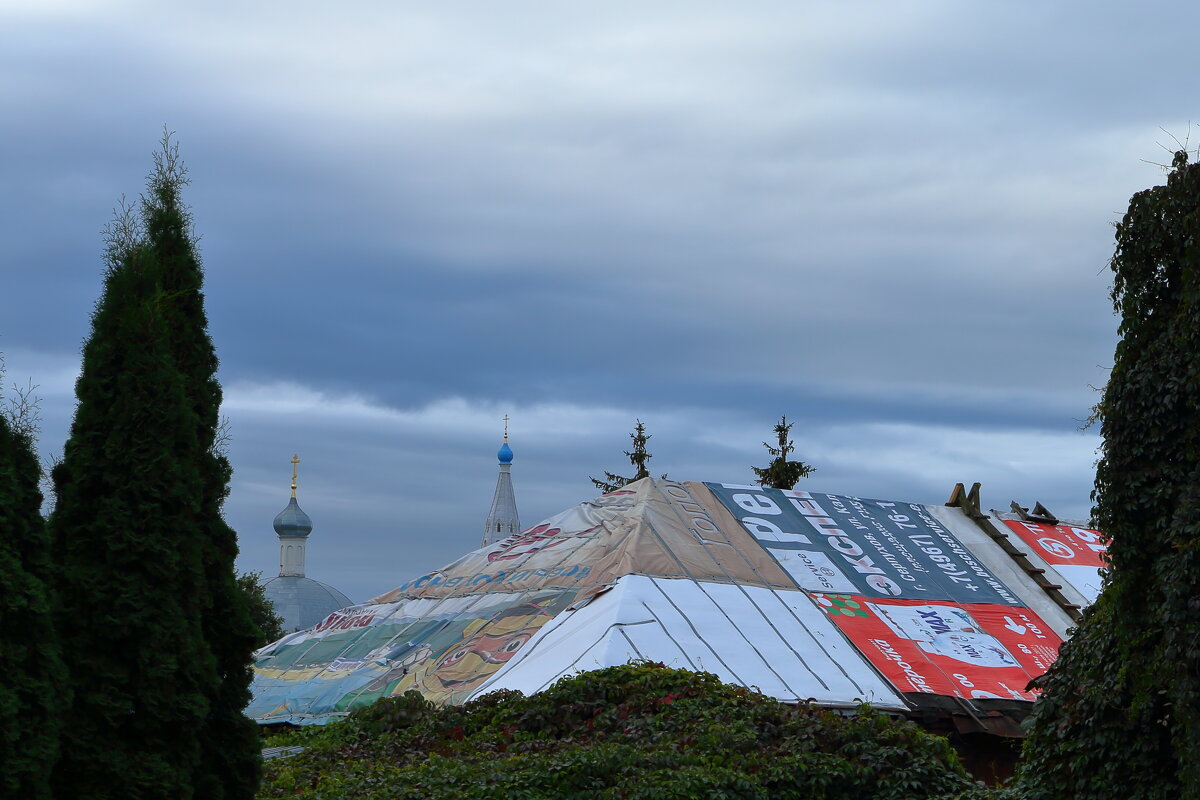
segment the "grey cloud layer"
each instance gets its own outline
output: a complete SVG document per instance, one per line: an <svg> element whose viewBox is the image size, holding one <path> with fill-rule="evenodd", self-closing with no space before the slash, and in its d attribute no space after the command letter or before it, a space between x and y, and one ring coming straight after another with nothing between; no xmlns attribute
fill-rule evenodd
<svg viewBox="0 0 1200 800"><path fill-rule="evenodd" d="M1112 222L1133 192L1161 178L1143 159L1169 160L1155 144L1188 134L1193 6L1178 2L1150 17L1120 4L968 6L946 2L835 4L612 4L584 9L548 3L412 6L220 4L184 9L139 2L95 5L13 3L0 10L0 138L9 190L0 200L0 349L9 353L10 377L52 383L77 353L100 282L99 232L120 194L137 195L161 125L176 129L195 182L189 191L208 271L208 308L227 386L270 388L281 402L292 386L411 415L460 398L466 416L526 413L516 489L527 514L549 514L587 494L586 474L618 468L633 416L648 419L663 469L691 478L739 479L779 413L798 420L823 490L938 502L956 479L992 481L1000 504L1031 491L1085 514L1094 437L1076 433L1111 360L1115 325L1106 298ZM416 571L453 558L474 537L494 480L491 452L498 430L403 428L372 436L373 417L240 410L234 405L236 484L229 511L244 533L245 564L270 571L272 494L292 450L305 451L310 513L338 536L337 573L355 598L388 587L360 552L389 547ZM577 408L576 431L538 440L539 407ZM44 449L60 450L71 400L51 390Z"/></svg>

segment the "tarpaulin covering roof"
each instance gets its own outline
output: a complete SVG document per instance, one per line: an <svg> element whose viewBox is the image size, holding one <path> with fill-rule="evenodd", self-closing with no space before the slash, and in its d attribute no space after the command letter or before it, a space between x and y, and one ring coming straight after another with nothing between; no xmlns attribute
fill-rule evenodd
<svg viewBox="0 0 1200 800"><path fill-rule="evenodd" d="M1015 518L1013 514L992 512L1023 544L1029 558L1055 574L1063 584L1076 592L1088 604L1093 603L1100 593L1103 574L1106 567L1104 559L1107 548L1100 533L1079 524L1063 521L1054 523Z"/></svg>
<svg viewBox="0 0 1200 800"><path fill-rule="evenodd" d="M577 506L363 604L340 611L259 651L249 715L262 722L323 722L382 697L415 690L437 703L458 703L499 688L536 692L566 674L644 659L710 672L781 699L850 708L863 701L893 711L909 708L920 695L940 695L964 703L994 699L1032 701L1026 685L1052 662L1073 618L1061 593L1048 592L1045 567L1032 570L997 541L1008 535L955 508L737 485L647 479Z"/></svg>

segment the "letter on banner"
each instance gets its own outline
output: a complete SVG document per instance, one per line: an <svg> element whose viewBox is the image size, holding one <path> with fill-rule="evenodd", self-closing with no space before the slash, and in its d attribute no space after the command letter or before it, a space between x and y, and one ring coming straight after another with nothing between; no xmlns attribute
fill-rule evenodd
<svg viewBox="0 0 1200 800"><path fill-rule="evenodd" d="M745 510L751 513L758 514L777 515L781 513L781 509L769 498L764 495L736 494L732 496L732 500Z"/></svg>
<svg viewBox="0 0 1200 800"><path fill-rule="evenodd" d="M748 531L757 538L781 542L793 542L811 544L811 540L807 536L797 533L785 532L775 524L765 519L754 517L745 517L741 522Z"/></svg>

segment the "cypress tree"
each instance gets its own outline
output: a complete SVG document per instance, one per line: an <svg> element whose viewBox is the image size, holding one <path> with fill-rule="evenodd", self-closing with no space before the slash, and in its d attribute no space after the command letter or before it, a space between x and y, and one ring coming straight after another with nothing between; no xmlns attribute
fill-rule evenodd
<svg viewBox="0 0 1200 800"><path fill-rule="evenodd" d="M251 655L258 645L261 634L252 618L245 593L239 588L234 562L238 552L236 533L223 521L222 510L232 472L228 459L219 451L217 437L222 390L216 376L218 361L207 327L202 291L203 273L188 210L180 194L189 181L176 144L164 135L142 204L145 240L160 266L171 317L169 344L192 406L199 449L195 456L200 479L198 524L204 527L201 540L204 583L203 632L221 678L201 734L202 759L196 778L197 796L211 799L253 797L262 772L257 724L241 713L250 700Z"/></svg>
<svg viewBox="0 0 1200 800"><path fill-rule="evenodd" d="M1112 300L1121 320L1112 373L1096 411L1104 438L1095 486L1095 522L1111 539L1108 551L1111 568L1103 591L1040 684L1043 690L1030 737L1026 740L1020 784L1024 796L1038 800L1077 799L1170 800L1200 798L1200 599L1200 439L1200 164L1188 164L1187 153L1177 152L1166 184L1135 194L1116 232Z"/></svg>
<svg viewBox="0 0 1200 800"><path fill-rule="evenodd" d="M57 505L50 521L59 573L57 608L73 684L79 687L68 720L67 747L54 780L60 797L252 798L260 770L256 726L240 713L249 697L249 660L257 635L233 573L237 537L220 516L231 468L215 447L220 388L215 379L216 359L206 328L201 289L202 277L187 213L178 196L186 180L175 148L165 136L137 216L127 209L111 230L104 293L96 309L77 390L79 402L62 463L55 470Z"/></svg>
<svg viewBox="0 0 1200 800"><path fill-rule="evenodd" d="M221 384L216 382L217 358L208 330L202 290L204 275L192 229L191 213L181 199L182 188L188 184L187 171L179 159L179 147L164 136L142 205L146 242L162 268L164 289L170 299L169 312L175 322L170 327L169 343L192 405L199 448L196 459L200 482L198 524L203 525L202 549L205 605L203 609L204 638L216 660L220 683L212 697L202 736L202 762L197 777L197 796L213 799L253 798L263 766L259 757L258 726L241 712L250 701L251 657L261 634L253 621L233 565L238 553L238 536L223 519L221 511L233 471L227 458L218 450L216 436L221 407Z"/></svg>
<svg viewBox="0 0 1200 800"><path fill-rule="evenodd" d="M49 572L49 543L41 514L40 467L33 450L32 432L19 418L11 421L0 412L0 677L0 705L7 719L0 729L0 796L40 800L52 797L49 776L57 759L60 712L68 686L52 624L45 580Z"/></svg>
<svg viewBox="0 0 1200 800"><path fill-rule="evenodd" d="M203 640L199 613L198 478L193 454L197 447L193 415L167 344L169 318L157 263L144 245L136 244L121 252L114 247L76 386L78 406L61 463L53 470L57 502L50 522L57 573L55 612L75 697L65 722L63 754L54 779L60 797L191 797L192 776L199 763L198 731L208 711L209 684L215 682L215 666Z"/></svg>

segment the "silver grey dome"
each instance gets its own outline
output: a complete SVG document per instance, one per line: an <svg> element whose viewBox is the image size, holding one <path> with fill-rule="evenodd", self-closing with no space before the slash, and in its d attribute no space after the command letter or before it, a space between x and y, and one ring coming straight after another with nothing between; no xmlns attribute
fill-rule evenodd
<svg viewBox="0 0 1200 800"><path fill-rule="evenodd" d="M311 518L299 507L295 497L293 496L286 507L274 519L273 526L276 533L282 537L307 537L313 529Z"/></svg>
<svg viewBox="0 0 1200 800"><path fill-rule="evenodd" d="M263 582L265 595L274 605L275 613L284 619L283 627L286 632L307 629L317 624L332 612L354 605L346 596L333 587L310 578L298 576L278 576Z"/></svg>

